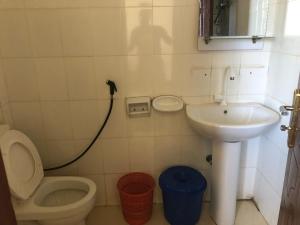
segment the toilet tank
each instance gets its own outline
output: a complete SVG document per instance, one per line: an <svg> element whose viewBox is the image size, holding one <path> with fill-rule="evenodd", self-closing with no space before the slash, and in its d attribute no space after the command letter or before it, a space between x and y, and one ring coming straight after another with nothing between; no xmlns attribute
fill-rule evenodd
<svg viewBox="0 0 300 225"><path fill-rule="evenodd" d="M5 124L0 124L0 137L6 133L10 128L9 125Z"/></svg>

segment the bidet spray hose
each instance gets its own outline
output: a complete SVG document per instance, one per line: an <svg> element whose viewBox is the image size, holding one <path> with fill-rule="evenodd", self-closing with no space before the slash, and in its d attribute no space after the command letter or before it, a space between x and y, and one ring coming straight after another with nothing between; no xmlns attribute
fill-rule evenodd
<svg viewBox="0 0 300 225"><path fill-rule="evenodd" d="M61 165L56 166L48 168L45 168L44 171L50 171L60 169L68 166L74 163L83 157L91 148L97 140L100 135L105 127L110 117L113 107L114 100L113 98L116 91L117 93L117 88L115 82L110 80L109 80L105 83L109 86L110 90L110 104L108 112L104 121L101 127L91 142L82 153L81 153L75 158Z"/></svg>

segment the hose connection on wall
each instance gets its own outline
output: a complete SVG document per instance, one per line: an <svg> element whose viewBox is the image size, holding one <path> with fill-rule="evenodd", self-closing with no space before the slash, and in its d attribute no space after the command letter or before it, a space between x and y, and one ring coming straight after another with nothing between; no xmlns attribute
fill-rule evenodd
<svg viewBox="0 0 300 225"><path fill-rule="evenodd" d="M57 170L68 166L74 163L83 157L91 148L97 140L101 134L107 123L110 117L113 107L114 99L114 95L116 91L117 93L117 88L115 83L116 82L109 80L105 83L109 86L110 96L110 104L108 112L104 121L102 125L97 133L91 142L82 153L81 153L75 158L61 165L56 166L48 168L45 168L44 171L48 171Z"/></svg>

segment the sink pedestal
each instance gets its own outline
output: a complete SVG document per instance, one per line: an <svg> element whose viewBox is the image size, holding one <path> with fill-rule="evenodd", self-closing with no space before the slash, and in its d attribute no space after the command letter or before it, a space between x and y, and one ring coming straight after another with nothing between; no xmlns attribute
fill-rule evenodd
<svg viewBox="0 0 300 225"><path fill-rule="evenodd" d="M211 216L217 225L234 225L236 209L236 201L238 185L241 145L241 141L245 141L251 138L257 137L269 130L280 120L280 115L276 112L262 105L254 103L232 103L225 105L221 105L217 103L210 103L198 105L187 105L186 110L187 116L191 125L200 135L213 140L212 169L212 193Z"/></svg>
<svg viewBox="0 0 300 225"><path fill-rule="evenodd" d="M210 213L212 218L217 225L234 225L236 212L236 204L238 184L240 162L241 142L236 142L232 143L219 141L213 141L213 149L212 156L213 160L212 165L212 196L210 209Z"/></svg>

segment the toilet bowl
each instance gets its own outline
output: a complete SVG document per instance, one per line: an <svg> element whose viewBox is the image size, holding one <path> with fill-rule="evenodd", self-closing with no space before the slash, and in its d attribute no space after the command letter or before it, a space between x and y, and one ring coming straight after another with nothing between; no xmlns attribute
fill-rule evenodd
<svg viewBox="0 0 300 225"><path fill-rule="evenodd" d="M13 130L9 130L7 126L0 126L0 147L7 175L9 185L12 196L14 209L18 221L36 221L42 225L84 225L86 217L93 207L95 203L96 186L94 182L88 179L81 177L62 176L60 177L44 177L42 163L36 148L29 138L20 131Z"/></svg>

